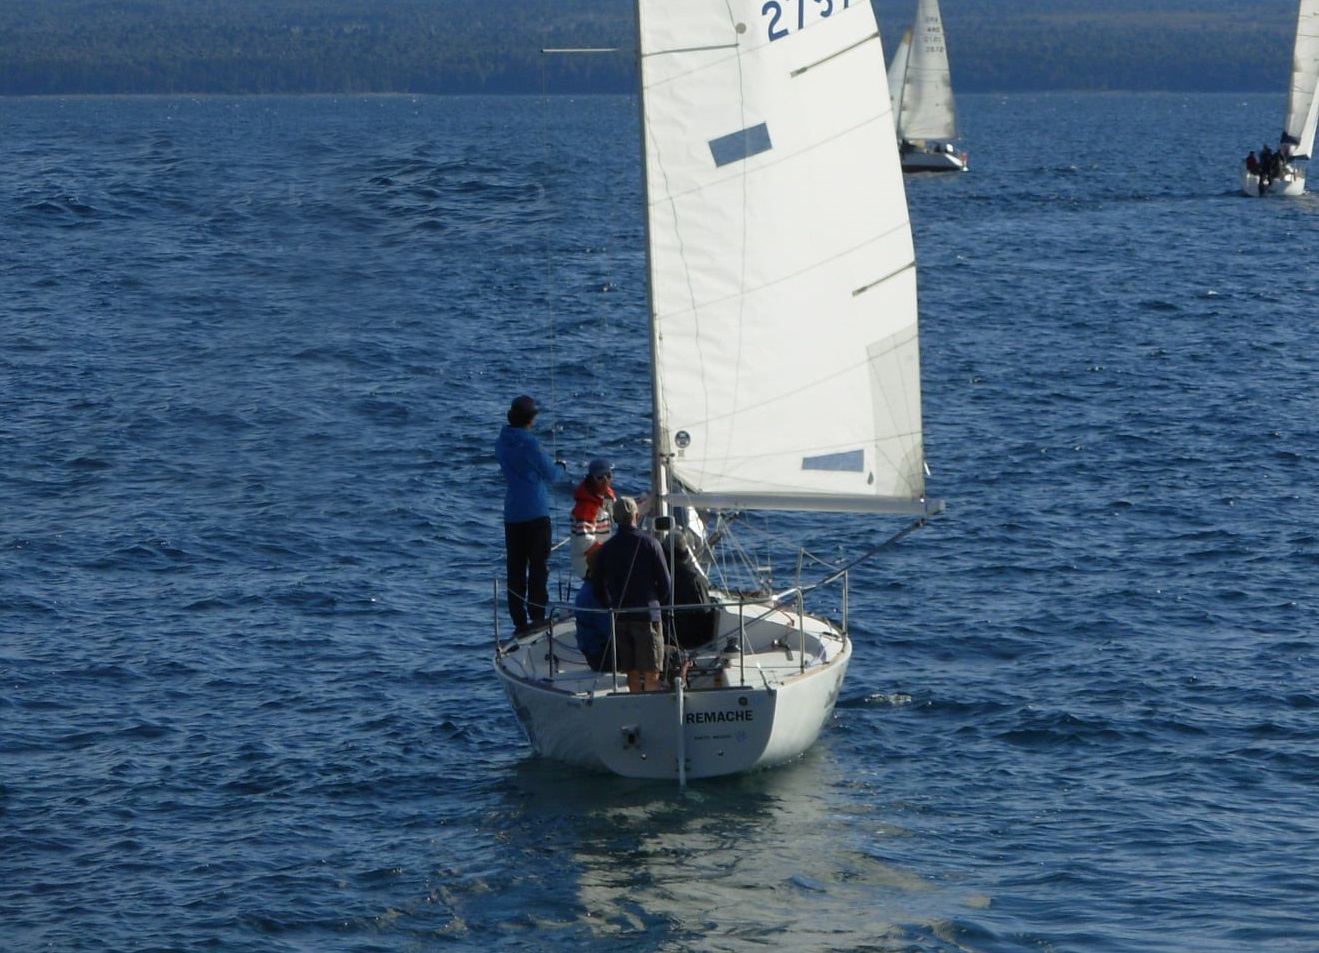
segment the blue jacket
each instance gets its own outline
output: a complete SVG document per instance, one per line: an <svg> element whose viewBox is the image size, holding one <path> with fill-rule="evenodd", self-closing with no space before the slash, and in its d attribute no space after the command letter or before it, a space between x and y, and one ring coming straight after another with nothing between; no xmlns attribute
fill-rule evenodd
<svg viewBox="0 0 1319 953"><path fill-rule="evenodd" d="M550 516L547 485L556 479L558 472L552 460L542 451L539 441L530 431L505 424L502 429L495 444L495 453L507 483L504 505L504 522L519 523Z"/></svg>
<svg viewBox="0 0 1319 953"><path fill-rule="evenodd" d="M592 585L589 581L579 588L575 601L575 606L579 611L576 615L576 640L579 648L587 658L592 667L598 669L602 666L609 643L611 629L609 616L602 612L593 612L589 610L602 608L596 599Z"/></svg>

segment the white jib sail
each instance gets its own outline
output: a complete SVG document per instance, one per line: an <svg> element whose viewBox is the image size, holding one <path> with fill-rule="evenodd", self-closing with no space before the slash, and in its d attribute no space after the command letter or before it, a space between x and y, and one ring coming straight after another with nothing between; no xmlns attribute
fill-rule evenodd
<svg viewBox="0 0 1319 953"><path fill-rule="evenodd" d="M904 33L899 43L889 67L887 76L891 107L897 127L898 138L904 137L900 121L902 93L905 82L911 39L911 30L907 29Z"/></svg>
<svg viewBox="0 0 1319 953"><path fill-rule="evenodd" d="M1284 137L1292 137L1297 141L1292 144L1291 154L1299 158L1307 158L1311 155L1319 116L1319 56L1319 0L1303 0L1299 3L1291 82L1284 128Z"/></svg>
<svg viewBox="0 0 1319 953"><path fill-rule="evenodd" d="M656 429L661 451L673 454L671 472L697 505L808 509L913 510L924 496L915 267L910 227L885 83L884 56L869 0L835 0L829 5L753 0L638 0L657 406Z"/></svg>
<svg viewBox="0 0 1319 953"><path fill-rule="evenodd" d="M914 23L898 124L904 138L911 140L935 139L948 140L956 137L955 113L945 36L937 0L919 0Z"/></svg>

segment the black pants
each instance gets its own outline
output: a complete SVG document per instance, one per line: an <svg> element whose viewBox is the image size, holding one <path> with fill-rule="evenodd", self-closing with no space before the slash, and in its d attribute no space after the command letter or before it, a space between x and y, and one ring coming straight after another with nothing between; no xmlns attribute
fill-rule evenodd
<svg viewBox="0 0 1319 953"><path fill-rule="evenodd" d="M548 599L548 563L552 545L552 525L549 517L543 517L528 521L505 524L507 564L508 611L516 629L546 619Z"/></svg>

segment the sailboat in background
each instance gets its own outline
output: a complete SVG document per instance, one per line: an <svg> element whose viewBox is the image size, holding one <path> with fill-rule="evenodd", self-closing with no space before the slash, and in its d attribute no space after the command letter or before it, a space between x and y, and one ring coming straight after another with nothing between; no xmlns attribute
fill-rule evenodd
<svg viewBox="0 0 1319 953"><path fill-rule="evenodd" d="M918 0L914 25L904 36L895 53L887 75L903 172L964 171L968 168L966 152L957 152L951 141L956 138L955 110L944 30L937 0Z"/></svg>
<svg viewBox="0 0 1319 953"><path fill-rule="evenodd" d="M763 564L727 556L747 510L906 515L892 543L942 507L925 497L914 249L900 168L893 143L881 42L870 2L794 6L761 0L636 0L646 222L652 395L652 479L649 528L671 553L686 548L700 554L710 581L710 602L670 608L675 617L696 607L713 619L696 643L675 647L660 690L631 693L607 654L594 670L578 646L575 611L555 609L549 628L505 639L496 628L494 670L535 752L560 762L628 777L685 780L744 772L794 759L812 746L832 714L854 648L848 634L848 570L856 563L824 565L816 582L804 578L802 553L791 586L781 590L763 576Z"/></svg>
<svg viewBox="0 0 1319 953"><path fill-rule="evenodd" d="M1310 158L1314 142L1319 110L1319 0L1299 0L1288 103L1283 129L1278 149L1274 151L1265 146L1257 158L1253 153L1242 163L1240 171L1242 191L1249 195L1278 195L1295 196L1305 193L1305 167L1296 163Z"/></svg>

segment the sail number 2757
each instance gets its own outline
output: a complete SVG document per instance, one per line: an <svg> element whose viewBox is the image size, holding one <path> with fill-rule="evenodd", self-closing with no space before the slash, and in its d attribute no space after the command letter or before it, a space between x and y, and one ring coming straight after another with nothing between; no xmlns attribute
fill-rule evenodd
<svg viewBox="0 0 1319 953"><path fill-rule="evenodd" d="M848 9L852 0L766 0L762 7L762 16L769 19L766 25L769 40L774 41L788 36L794 29L799 30L804 29L808 18L826 18L832 15L836 8ZM795 19L793 16L795 6Z"/></svg>

